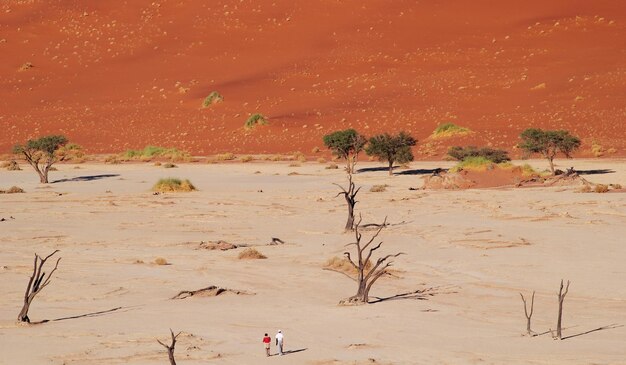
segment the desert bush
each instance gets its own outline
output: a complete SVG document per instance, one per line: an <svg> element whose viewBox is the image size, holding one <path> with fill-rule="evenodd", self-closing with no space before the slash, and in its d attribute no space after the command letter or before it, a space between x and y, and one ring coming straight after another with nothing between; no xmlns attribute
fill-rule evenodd
<svg viewBox="0 0 626 365"><path fill-rule="evenodd" d="M62 161L65 161L77 163L81 163L85 161L85 154L82 146L75 143L69 143L57 149L56 153Z"/></svg>
<svg viewBox="0 0 626 365"><path fill-rule="evenodd" d="M495 163L500 163L510 161L507 151L498 149L494 149L489 147L478 148L474 146L468 146L464 147L458 146L454 146L449 148L448 155L457 160L462 161L469 157L483 157Z"/></svg>
<svg viewBox="0 0 626 365"><path fill-rule="evenodd" d="M254 248L249 247L251 248L247 248L238 254L238 258L241 259L266 259L267 257Z"/></svg>
<svg viewBox="0 0 626 365"><path fill-rule="evenodd" d="M263 114L255 113L248 118L243 126L247 129L251 129L257 126L258 125L266 125L268 124L268 120L265 116L261 115Z"/></svg>
<svg viewBox="0 0 626 365"><path fill-rule="evenodd" d="M176 148L169 148L149 145L140 150L128 150L120 154L119 158L123 160L134 160L149 161L154 158L167 159L171 161L187 161L191 159L191 156L188 152L179 150Z"/></svg>
<svg viewBox="0 0 626 365"><path fill-rule="evenodd" d="M216 91L212 91L203 101L202 106L204 108L206 108L213 104L219 103L223 101L223 97L220 93Z"/></svg>
<svg viewBox="0 0 626 365"><path fill-rule="evenodd" d="M232 153L223 153L221 154L217 154L214 158L218 161L226 161L233 160L237 157Z"/></svg>
<svg viewBox="0 0 626 365"><path fill-rule="evenodd" d="M15 154L23 155L26 160L34 169L38 173L41 183L48 183L48 173L51 169L53 164L64 159L63 157L57 154L58 150L68 143L68 139L62 135L49 135L33 140L29 140L22 145L20 144L15 145L12 152Z"/></svg>
<svg viewBox="0 0 626 365"><path fill-rule="evenodd" d="M157 265L169 265L168 261L164 258L163 257L159 257L155 259L154 262Z"/></svg>
<svg viewBox="0 0 626 365"><path fill-rule="evenodd" d="M538 172L532 168L529 164L525 164L521 166L522 174L522 175L527 177L529 176L538 175Z"/></svg>
<svg viewBox="0 0 626 365"><path fill-rule="evenodd" d="M4 162L0 165L0 168L5 168L9 171L17 171L22 170L17 162L18 161L12 160Z"/></svg>
<svg viewBox="0 0 626 365"><path fill-rule="evenodd" d="M604 155L605 151L602 145L600 145L597 141L593 141L591 147L591 152L594 156L595 157L600 157Z"/></svg>
<svg viewBox="0 0 626 365"><path fill-rule="evenodd" d="M457 172L462 170L466 170L483 171L491 169L495 167L494 163L484 157L468 157L450 169L450 172Z"/></svg>
<svg viewBox="0 0 626 365"><path fill-rule="evenodd" d="M332 163L328 165L324 168L327 169L338 169L338 165L333 163Z"/></svg>
<svg viewBox="0 0 626 365"><path fill-rule="evenodd" d="M105 164L119 164L122 162L117 155L109 155L104 159Z"/></svg>
<svg viewBox="0 0 626 365"><path fill-rule="evenodd" d="M165 178L160 180L153 186L152 190L156 192L190 192L196 190L194 186L188 179L182 180L175 178Z"/></svg>
<svg viewBox="0 0 626 365"><path fill-rule="evenodd" d="M388 163L388 171L389 175L393 175L393 167L394 161L402 164L413 161L414 157L411 149L417 142L414 138L404 131L400 131L397 135L391 135L387 133L374 136L369 139L369 143L365 151L370 157L377 157L379 161Z"/></svg>
<svg viewBox="0 0 626 365"><path fill-rule="evenodd" d="M25 192L22 188L15 186L13 186L7 190L0 190L0 194L8 194L21 193L25 193Z"/></svg>
<svg viewBox="0 0 626 365"><path fill-rule="evenodd" d="M597 184L594 189L594 192L599 193L605 193L609 191L609 187L607 185L603 184Z"/></svg>
<svg viewBox="0 0 626 365"><path fill-rule="evenodd" d="M255 159L251 156L245 156L240 159L240 160L242 163L246 163L254 160Z"/></svg>
<svg viewBox="0 0 626 365"><path fill-rule="evenodd" d="M162 165L164 166L162 167L167 168L177 168L177 165L176 165L172 163L169 162Z"/></svg>
<svg viewBox="0 0 626 365"><path fill-rule="evenodd" d="M431 138L445 138L449 137L466 135L472 132L467 128L459 126L453 123L445 123L436 127L432 134L431 133Z"/></svg>
<svg viewBox="0 0 626 365"><path fill-rule="evenodd" d="M386 188L390 185L384 184L382 185L374 185L370 188L370 192L382 192L386 191Z"/></svg>

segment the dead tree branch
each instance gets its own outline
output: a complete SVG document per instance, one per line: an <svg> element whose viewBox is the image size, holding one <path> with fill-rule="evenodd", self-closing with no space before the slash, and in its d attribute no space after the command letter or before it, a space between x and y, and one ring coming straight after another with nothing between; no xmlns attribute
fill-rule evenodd
<svg viewBox="0 0 626 365"><path fill-rule="evenodd" d="M353 181L353 177L351 171L348 174L348 184L347 188L335 183L333 184L339 187L342 191L335 196L343 195L345 199L348 206L348 218L345 227L345 231L352 231L354 228L354 208L357 202L356 197L361 188L361 187L356 188L356 187Z"/></svg>
<svg viewBox="0 0 626 365"><path fill-rule="evenodd" d="M562 321L563 305L564 299L567 294L569 289L570 281L568 280L564 292L563 289L564 287L563 280L561 280L560 287L558 295L558 301L559 303L558 316L556 334L555 338L561 340L562 338Z"/></svg>
<svg viewBox="0 0 626 365"><path fill-rule="evenodd" d="M167 345L157 339L157 342L167 349L170 363L170 365L176 365L176 362L174 357L174 353L176 341L177 337L183 332L179 332L178 334L174 335L173 331L170 328L171 338L171 345Z"/></svg>
<svg viewBox="0 0 626 365"><path fill-rule="evenodd" d="M44 258L43 258L36 254L35 255L33 266L33 272L29 280L24 296L24 304L18 316L18 321L22 322L31 323L28 314L29 308L37 294L38 294L49 284L53 274L57 269L61 258L58 258L54 267L46 278L46 274L43 270L43 267L47 260L58 252L60 250L56 250Z"/></svg>
<svg viewBox="0 0 626 365"><path fill-rule="evenodd" d="M532 337L535 333L535 332L531 330L531 319L533 314L534 308L534 303L535 291L533 291L531 299L530 308L530 310L528 310L526 300L522 293L519 293L523 302L524 306L524 311L527 322L526 330L528 335Z"/></svg>

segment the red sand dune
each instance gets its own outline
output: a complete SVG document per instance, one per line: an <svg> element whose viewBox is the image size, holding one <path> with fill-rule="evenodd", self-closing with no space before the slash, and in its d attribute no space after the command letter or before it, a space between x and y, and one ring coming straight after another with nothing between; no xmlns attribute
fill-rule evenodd
<svg viewBox="0 0 626 365"><path fill-rule="evenodd" d="M626 155L626 2L613 0L442 1L282 0L260 1L149 0L107 1L50 0L5 0L0 3L0 153L8 152L13 144L46 133L63 133L92 153L116 152L149 144L180 147L201 155L218 152L269 153L300 151L307 153L315 146L322 147L321 136L337 128L354 127L368 135L383 131L407 130L420 140L417 150L434 155L449 144L486 144L509 149L516 143L520 131L527 127L566 128L584 139L581 155L589 155L592 141L617 150L613 155ZM430 144L426 138L438 124L451 121L477 132L467 137ZM270 124L247 133L242 127L248 114L258 112L270 117ZM224 102L201 110L202 99L215 89L225 97ZM21 70L23 64L31 63L33 67Z"/></svg>

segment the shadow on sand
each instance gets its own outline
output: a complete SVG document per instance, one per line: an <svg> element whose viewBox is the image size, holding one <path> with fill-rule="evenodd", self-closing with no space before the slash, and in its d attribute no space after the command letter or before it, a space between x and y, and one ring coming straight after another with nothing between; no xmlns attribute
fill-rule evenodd
<svg viewBox="0 0 626 365"><path fill-rule="evenodd" d="M112 309L96 312L88 313L80 315L59 318L55 319L47 320L43 320L35 322L31 322L31 324L41 324L51 322L61 321L66 320L82 318L95 317L100 316L114 312L124 309L126 308L123 307L117 307ZM125 309L130 310L129 307Z"/></svg>
<svg viewBox="0 0 626 365"><path fill-rule="evenodd" d="M445 287L439 286L441 287L432 287L424 289L420 289L415 291L398 294L392 296L386 297L373 297L377 299L369 301L370 304L373 304L393 300L405 300L409 299L416 300L427 300L431 297L441 294L452 294L458 292L453 290L456 287L450 286Z"/></svg>
<svg viewBox="0 0 626 365"><path fill-rule="evenodd" d="M103 174L101 175L81 176L72 178L62 179L53 181L50 183L76 182L87 181L99 180L101 179L114 177L121 176L118 174Z"/></svg>
<svg viewBox="0 0 626 365"><path fill-rule="evenodd" d="M292 350L283 351L283 355L287 355L296 353L304 351L308 349L309 348L300 348L302 349ZM276 353L278 354L276 354L272 356L277 356L280 354Z"/></svg>
<svg viewBox="0 0 626 365"><path fill-rule="evenodd" d="M577 173L580 175L591 175L606 174L610 174L615 173L615 171L611 169L595 169L593 170L576 170L576 174Z"/></svg>

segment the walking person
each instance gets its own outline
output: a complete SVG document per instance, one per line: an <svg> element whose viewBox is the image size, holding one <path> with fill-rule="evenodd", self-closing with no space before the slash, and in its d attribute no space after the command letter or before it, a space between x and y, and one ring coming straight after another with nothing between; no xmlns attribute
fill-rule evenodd
<svg viewBox="0 0 626 365"><path fill-rule="evenodd" d="M278 330L278 332L275 336L275 339L276 345L278 348L279 355L283 355L284 336L281 330Z"/></svg>
<svg viewBox="0 0 626 365"><path fill-rule="evenodd" d="M265 333L265 334L262 341L264 344L264 345L266 352L266 356L270 357L270 351L271 337L267 334L269 333Z"/></svg>

